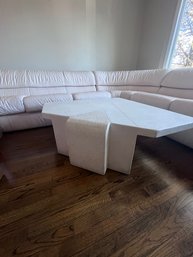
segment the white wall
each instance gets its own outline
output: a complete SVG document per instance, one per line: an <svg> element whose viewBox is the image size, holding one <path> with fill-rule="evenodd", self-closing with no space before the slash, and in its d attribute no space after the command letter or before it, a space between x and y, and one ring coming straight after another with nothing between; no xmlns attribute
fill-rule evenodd
<svg viewBox="0 0 193 257"><path fill-rule="evenodd" d="M96 28L97 33L96 38L96 69L108 69L112 70L115 69L119 70L126 69L135 69L137 64L140 39L141 31L141 25L143 14L143 0L96 0L97 5L96 14L97 12L96 24Z"/></svg>
<svg viewBox="0 0 193 257"><path fill-rule="evenodd" d="M143 4L143 0L0 0L0 33L1 37L0 46L0 68L17 69L57 69L69 70L124 69L135 69L137 64L137 60Z"/></svg>
<svg viewBox="0 0 193 257"><path fill-rule="evenodd" d="M162 67L165 55L168 45L175 15L179 0L145 0L144 16L141 40L140 39L139 57L137 67L139 69L150 69L155 68Z"/></svg>

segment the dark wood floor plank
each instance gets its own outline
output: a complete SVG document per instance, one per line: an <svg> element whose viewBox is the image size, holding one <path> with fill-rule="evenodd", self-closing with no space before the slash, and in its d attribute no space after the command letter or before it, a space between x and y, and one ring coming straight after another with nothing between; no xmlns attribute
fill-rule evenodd
<svg viewBox="0 0 193 257"><path fill-rule="evenodd" d="M193 256L193 206L193 151L166 138L155 140L142 137L138 139L132 169L132 174L128 176L109 170L104 177L70 165L68 158L57 153L52 127L26 131L22 131L5 134L0 140L0 168L5 172L7 179L3 178L0 184L0 257L22 256L27 257L62 257L66 256L87 257L103 257L107 256L120 257L144 257L148 256L153 257L182 257Z"/></svg>
<svg viewBox="0 0 193 257"><path fill-rule="evenodd" d="M175 209L183 210L183 205L187 205L189 201L188 197L184 200L184 204L181 203L181 201L178 202L179 196L176 196L155 209L152 205L152 210L147 211L142 215L138 215L138 219L134 221L134 226L133 221L131 217L130 222L115 231L115 233L111 234L107 237L103 238L89 249L85 250L85 248L81 254L73 255L78 257L89 256L101 256L102 253L104 257L105 256L111 256L114 252L118 251L115 256L131 256L148 256L153 253L164 243L165 243L176 235L180 231L186 227L186 233L191 232L192 230L189 225L193 220L193 218L187 219L185 224L183 217L181 221L181 215L178 211L174 217L173 213ZM125 249L118 250L122 247L126 245ZM153 214L156 209L157 215L154 216ZM102 252L105 247L105 253ZM176 218L178 218L178 222L176 222Z"/></svg>

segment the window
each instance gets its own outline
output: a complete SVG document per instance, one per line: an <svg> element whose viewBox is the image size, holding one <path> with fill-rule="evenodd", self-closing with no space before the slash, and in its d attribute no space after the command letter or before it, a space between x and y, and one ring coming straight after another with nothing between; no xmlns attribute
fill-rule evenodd
<svg viewBox="0 0 193 257"><path fill-rule="evenodd" d="M193 67L193 0L185 0L183 4L183 8L180 9L180 16L177 28L174 37L174 43L173 50L171 54L170 62L168 66L171 68L192 67Z"/></svg>

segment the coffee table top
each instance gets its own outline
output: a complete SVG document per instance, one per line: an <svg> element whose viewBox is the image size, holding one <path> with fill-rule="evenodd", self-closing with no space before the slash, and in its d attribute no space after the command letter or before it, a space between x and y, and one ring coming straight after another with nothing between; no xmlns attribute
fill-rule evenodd
<svg viewBox="0 0 193 257"><path fill-rule="evenodd" d="M43 108L42 112L45 118L52 119L52 117L69 117L82 115L80 116L84 119L84 114L86 114L85 119L91 119L95 121L99 120L100 114L101 113L105 114L106 121L111 123L131 127L137 129L137 134L147 136L154 137L158 137L174 133L193 128L193 118L189 116L184 115L166 110L140 103L119 98L111 98L113 99L79 100L67 103L53 103L45 104Z"/></svg>

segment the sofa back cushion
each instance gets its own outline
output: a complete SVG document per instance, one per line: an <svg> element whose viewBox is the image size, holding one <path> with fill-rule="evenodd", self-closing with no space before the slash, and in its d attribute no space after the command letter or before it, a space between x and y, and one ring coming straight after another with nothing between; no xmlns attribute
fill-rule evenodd
<svg viewBox="0 0 193 257"><path fill-rule="evenodd" d="M24 71L14 71L4 70L0 70L0 96L8 96L25 95L29 95L30 93L29 89L26 85L26 72Z"/></svg>
<svg viewBox="0 0 193 257"><path fill-rule="evenodd" d="M82 71L68 72L64 71L66 72L63 72L64 80L64 82L67 92L70 93L87 92L91 92L96 91L95 82L95 78L93 72L86 71Z"/></svg>
<svg viewBox="0 0 193 257"><path fill-rule="evenodd" d="M64 79L63 74L62 72L48 71L11 71L1 70L0 73L0 95L2 96L21 95L36 95L58 93L66 93L66 89L64 86Z"/></svg>
<svg viewBox="0 0 193 257"><path fill-rule="evenodd" d="M130 90L152 92L157 92L159 88L161 82L164 76L166 75L167 71L162 69L158 70L152 70L130 71L116 71L112 72L108 71L97 71L93 73L95 74L97 90L101 91L108 90L106 91L119 90Z"/></svg>
<svg viewBox="0 0 193 257"><path fill-rule="evenodd" d="M26 71L26 87L30 88L29 89L30 95L40 95L56 93L66 93L65 83L64 80L63 73L59 71Z"/></svg>
<svg viewBox="0 0 193 257"><path fill-rule="evenodd" d="M14 88L21 88L26 87L26 71L14 71L4 70L0 70L0 87L1 89Z"/></svg>
<svg viewBox="0 0 193 257"><path fill-rule="evenodd" d="M152 70L141 70L131 71L130 74L129 79L130 77L130 85L150 86L159 87L160 87L161 82L166 75L168 71L165 69L156 69Z"/></svg>
<svg viewBox="0 0 193 257"><path fill-rule="evenodd" d="M160 94L177 97L184 98L193 99L193 68L183 68L179 69L176 69L172 70L166 75L161 84L161 87L158 92Z"/></svg>
<svg viewBox="0 0 193 257"><path fill-rule="evenodd" d="M16 71L0 70L0 96L4 96L23 95L27 96L32 95L40 95L62 93L87 92L88 91L96 91L94 74L91 72L73 72L51 71Z"/></svg>
<svg viewBox="0 0 193 257"><path fill-rule="evenodd" d="M176 69L169 71L163 80L161 84L161 86L170 88L187 89L193 89L193 68L183 68L179 69Z"/></svg>

